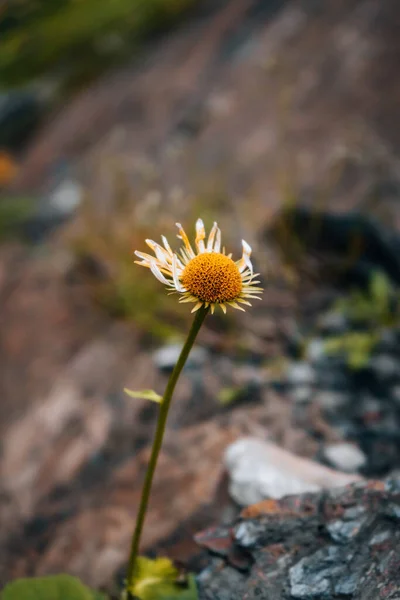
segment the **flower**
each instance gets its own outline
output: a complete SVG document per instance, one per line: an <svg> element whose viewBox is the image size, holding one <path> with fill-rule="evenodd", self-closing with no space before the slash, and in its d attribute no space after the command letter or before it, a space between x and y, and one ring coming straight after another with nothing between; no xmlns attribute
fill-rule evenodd
<svg viewBox="0 0 400 600"><path fill-rule="evenodd" d="M164 236L162 236L163 247L152 240L147 239L146 243L153 251L155 256L136 251L135 255L141 259L135 263L150 268L154 276L174 293L181 294L180 302L192 302L196 304L191 313L202 307L210 307L212 314L218 305L225 314L227 305L239 310L244 310L239 304L251 305L248 299L253 298L259 299L262 288L255 286L260 282L255 279L259 273L254 273L250 257L252 248L242 239L243 255L237 262L233 261L231 254L225 254L225 248L221 249L221 232L215 222L205 244L206 235L203 221L199 218L196 223L196 236L195 243L197 254L193 249L181 224L176 224L179 230L178 238L183 241L183 246L177 254L173 252Z"/></svg>

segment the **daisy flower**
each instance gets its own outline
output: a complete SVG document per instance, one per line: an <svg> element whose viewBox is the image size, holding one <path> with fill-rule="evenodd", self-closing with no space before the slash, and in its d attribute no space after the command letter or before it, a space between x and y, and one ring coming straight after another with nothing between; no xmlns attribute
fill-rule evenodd
<svg viewBox="0 0 400 600"><path fill-rule="evenodd" d="M249 299L255 298L260 299L262 288L255 285L261 282L255 279L259 273L254 273L250 258L251 254L251 248L243 239L242 244L243 252L242 257L236 261L232 260L232 254L225 254L225 248L221 249L221 231L214 222L207 241L203 221L198 218L196 225L195 252L181 224L176 224L179 230L178 238L184 243L179 252L173 252L166 238L162 236L163 246L147 238L146 242L153 252L155 256L138 251L134 253L141 259L137 264L150 268L154 276L169 289L171 293L177 293L181 295L179 302L190 302L196 304L191 312L195 312L203 306L214 312L216 306L220 307L225 314L227 305L239 310L244 310L239 304L250 305Z"/></svg>

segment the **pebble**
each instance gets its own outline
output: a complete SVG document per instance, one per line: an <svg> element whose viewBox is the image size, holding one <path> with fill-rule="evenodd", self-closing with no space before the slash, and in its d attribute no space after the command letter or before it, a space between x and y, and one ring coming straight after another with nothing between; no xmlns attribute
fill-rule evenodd
<svg viewBox="0 0 400 600"><path fill-rule="evenodd" d="M311 401L313 397L313 391L311 387L307 385L302 385L304 386L299 386L292 389L290 393L291 397L293 401L299 404L305 404Z"/></svg>
<svg viewBox="0 0 400 600"><path fill-rule="evenodd" d="M316 375L315 371L312 366L305 362L297 362L291 364L288 368L287 375L287 379L290 384L294 386L299 385L313 385L316 379Z"/></svg>
<svg viewBox="0 0 400 600"><path fill-rule="evenodd" d="M183 345L175 343L176 344L169 344L160 348L153 353L153 360L158 369L169 372L175 367L182 349ZM186 364L187 367L199 367L204 365L207 359L208 353L206 349L198 346L194 346L191 351Z"/></svg>
<svg viewBox="0 0 400 600"><path fill-rule="evenodd" d="M346 331L348 327L347 319L343 314L336 312L331 312L323 315L317 320L318 328L325 334L335 334L342 333Z"/></svg>
<svg viewBox="0 0 400 600"><path fill-rule="evenodd" d="M65 216L69 216L73 214L75 210L81 203L83 195L83 188L78 182L72 179L67 179L60 182L56 188L51 194L48 199L48 202L51 208L55 210L60 215Z"/></svg>
<svg viewBox="0 0 400 600"><path fill-rule="evenodd" d="M322 409L333 413L340 410L340 409L348 404L349 400L349 394L340 392L334 391L325 390L318 393L317 400Z"/></svg>
<svg viewBox="0 0 400 600"><path fill-rule="evenodd" d="M367 518L364 517L357 520L347 521L343 521L339 520L334 522L327 525L327 529L331 537L335 542L340 543L346 543L350 541L356 537L360 532L363 526L366 522Z"/></svg>
<svg viewBox="0 0 400 600"><path fill-rule="evenodd" d="M325 457L331 465L340 470L351 473L355 472L366 464L366 456L356 445L344 442L342 443L331 444L324 447L323 453Z"/></svg>
<svg viewBox="0 0 400 600"><path fill-rule="evenodd" d="M375 372L375 374L385 380L392 379L398 379L400 374L400 364L398 360L389 354L380 354L372 358L370 365L371 369Z"/></svg>
<svg viewBox="0 0 400 600"><path fill-rule="evenodd" d="M310 341L311 342L307 345L306 354L307 359L313 363L317 363L326 357L325 346L325 342L323 339L315 338Z"/></svg>

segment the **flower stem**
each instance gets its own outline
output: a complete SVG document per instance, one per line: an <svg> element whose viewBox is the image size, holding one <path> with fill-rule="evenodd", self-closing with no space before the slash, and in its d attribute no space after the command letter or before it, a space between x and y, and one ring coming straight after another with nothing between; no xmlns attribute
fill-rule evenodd
<svg viewBox="0 0 400 600"><path fill-rule="evenodd" d="M128 600L133 598L132 592L135 576L136 560L138 556L140 540L142 532L154 475L160 450L162 445L170 404L175 387L198 333L210 308L201 307L196 313L190 330L177 362L170 376L159 410L157 425L151 454L147 470L142 493L135 529L132 540L127 576L126 586L127 596Z"/></svg>

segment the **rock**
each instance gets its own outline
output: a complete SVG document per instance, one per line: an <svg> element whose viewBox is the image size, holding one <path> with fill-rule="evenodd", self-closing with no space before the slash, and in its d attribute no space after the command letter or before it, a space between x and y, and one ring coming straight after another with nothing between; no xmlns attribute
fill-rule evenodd
<svg viewBox="0 0 400 600"><path fill-rule="evenodd" d="M45 461L38 473L39 486L31 487L35 482L26 460L6 464L7 483L14 481L24 506L31 503L33 494L36 500L35 512L28 515L23 527L14 528L7 540L1 540L0 585L13 578L30 574L40 575L63 571L79 576L94 587L109 585L126 563L146 466L149 458L150 446L133 452L116 429L114 443L120 453L112 455L110 441L103 454L95 454L109 426L107 416L84 403L79 402L79 398L71 397L71 408L65 393L64 403L60 398L57 405L47 403L45 410L37 411L44 416L40 431L49 430L51 435L46 434L46 441L38 439L39 450L45 445ZM156 474L142 542L143 551L175 547L177 561L188 561L190 553L196 555L199 551L193 540L193 532L220 520L225 520L228 513L238 514L226 492L220 492L224 472L222 458L226 446L247 433L260 421L261 407L234 409L213 419L185 429L167 431ZM146 421L141 417L143 410L134 406L129 419L122 413L120 417L130 431L130 439L145 429ZM57 440L56 432L70 415L74 416L82 410L87 419L78 421L79 428ZM89 462L79 462L80 470L69 483L64 479L85 453L89 455ZM77 436L82 425L87 428L87 445L82 447L82 438ZM149 365L141 364L138 376L148 377ZM110 379L103 360L98 377ZM35 434L28 431L30 447L34 451ZM20 478L31 478L24 494ZM25 465L25 471L12 473L12 467L20 468ZM5 523L5 511L0 503L2 523ZM31 462L35 467L39 457L32 455ZM81 377L85 376L85 365L81 363ZM49 485L58 477L59 487ZM21 434L26 432L24 427L17 422ZM58 463L63 468L60 474L57 469ZM52 405L57 415L52 418ZM149 426L153 430L154 422L152 418ZM101 399L96 397L95 408ZM110 344L109 349L112 354L114 349ZM49 473L42 473L47 466ZM144 402L146 407L153 404Z"/></svg>
<svg viewBox="0 0 400 600"><path fill-rule="evenodd" d="M349 566L350 562L353 558L355 552L347 551L343 552L340 548L333 546L329 546L325 549L319 550L313 555L303 558L294 566L289 571L291 597L300 599L323 598L330 599L333 593L350 595L355 591L358 581L358 577L350 577Z"/></svg>
<svg viewBox="0 0 400 600"><path fill-rule="evenodd" d="M28 138L33 132L38 125L41 111L40 103L36 95L29 91L12 91L0 93L0 147L11 149L18 149Z"/></svg>
<svg viewBox="0 0 400 600"><path fill-rule="evenodd" d="M325 411L332 414L338 413L350 402L351 398L350 394L343 392L324 390L326 391L320 391L316 396L316 401L319 406Z"/></svg>
<svg viewBox="0 0 400 600"><path fill-rule="evenodd" d="M225 464L230 476L230 494L239 505L245 506L269 497L274 498L280 498L290 494L317 490L341 485L354 481L354 477L327 469L316 463L296 456L282 449L270 442L266 442L253 438L244 438L236 442L227 448L225 455Z"/></svg>
<svg viewBox="0 0 400 600"><path fill-rule="evenodd" d="M314 384L316 379L316 375L314 370L312 366L306 362L299 362L289 365L286 377L289 383L293 386L299 386L310 385Z"/></svg>
<svg viewBox="0 0 400 600"><path fill-rule="evenodd" d="M344 314L339 312L329 312L319 317L317 321L317 325L320 331L325 335L337 335L346 331L348 327L348 323L346 318Z"/></svg>
<svg viewBox="0 0 400 600"><path fill-rule="evenodd" d="M333 467L349 473L353 473L357 471L365 465L367 460L365 454L356 446L352 444L343 442L343 443L332 444L325 446L323 452L325 457Z"/></svg>
<svg viewBox="0 0 400 600"><path fill-rule="evenodd" d="M373 371L380 379L384 381L388 381L399 380L400 376L400 364L398 360L390 354L380 354L372 358L370 362L370 367Z"/></svg>
<svg viewBox="0 0 400 600"><path fill-rule="evenodd" d="M48 202L50 210L55 212L62 217L67 217L72 215L77 207L80 205L83 195L83 188L75 179L65 179L60 182L48 198Z"/></svg>
<svg viewBox="0 0 400 600"><path fill-rule="evenodd" d="M310 341L307 347L306 352L306 356L310 362L315 363L319 363L323 359L324 359L326 355L325 350L325 340L316 338Z"/></svg>
<svg viewBox="0 0 400 600"><path fill-rule="evenodd" d="M168 372L172 371L178 359L183 346L180 344L169 344L157 350L153 355L153 359L158 369ZM198 346L194 346L191 351L185 366L191 368L200 367L206 362L208 354L206 349Z"/></svg>
<svg viewBox="0 0 400 600"><path fill-rule="evenodd" d="M400 507L400 491L389 482L372 481L355 484L323 493L310 493L287 497L278 501L267 500L243 510L240 516L229 526L212 528L195 536L198 543L212 553L207 567L198 578L200 600L223 598L231 600L316 600L337 600L346 598L350 600L397 600L400 587L399 551L400 547L396 518L386 516L393 513L393 506ZM321 534L324 530L330 532L329 537Z"/></svg>
<svg viewBox="0 0 400 600"><path fill-rule="evenodd" d="M296 403L301 404L305 404L309 402L313 399L314 393L313 389L310 386L305 385L301 386L297 386L290 390L290 396Z"/></svg>

